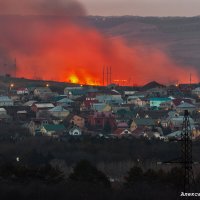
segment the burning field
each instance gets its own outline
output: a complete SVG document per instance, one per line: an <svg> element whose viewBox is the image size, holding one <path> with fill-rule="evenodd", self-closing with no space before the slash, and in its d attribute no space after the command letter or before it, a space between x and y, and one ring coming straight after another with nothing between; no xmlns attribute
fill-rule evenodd
<svg viewBox="0 0 200 200"><path fill-rule="evenodd" d="M86 15L85 8L76 1L68 0L26 0L20 1L20 6L17 0L0 0L0 74L7 73L14 74L16 70L16 76L21 77L49 80L95 85L102 85L102 70L103 66L112 66L112 81L117 80L124 80L126 85L133 85L131 84L141 85L153 80L163 83L175 83L188 82L189 74L192 72L193 82L198 82L198 74L195 69L189 66L185 67L180 66L164 52L153 46L148 48L143 45L141 40L139 46L129 43L124 39L120 37L111 38L85 23L80 19ZM15 57L17 60L17 70L14 63Z"/></svg>

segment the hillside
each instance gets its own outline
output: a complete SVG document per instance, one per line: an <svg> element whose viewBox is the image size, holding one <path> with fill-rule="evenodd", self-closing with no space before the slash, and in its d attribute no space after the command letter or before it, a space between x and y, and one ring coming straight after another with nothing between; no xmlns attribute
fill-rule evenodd
<svg viewBox="0 0 200 200"><path fill-rule="evenodd" d="M200 53L200 17L165 17L161 18L157 17L136 17L132 16L112 17L98 17L90 16L88 20L90 24L111 37L116 37L120 36L137 45L143 44L144 45L149 46L149 45L163 49L179 63L187 65L192 65L198 68L200 65L200 61L199 57Z"/></svg>

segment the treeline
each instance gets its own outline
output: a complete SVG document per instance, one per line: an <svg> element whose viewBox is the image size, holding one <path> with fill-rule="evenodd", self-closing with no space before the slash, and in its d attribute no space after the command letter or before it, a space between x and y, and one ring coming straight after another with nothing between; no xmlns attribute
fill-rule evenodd
<svg viewBox="0 0 200 200"><path fill-rule="evenodd" d="M157 171L150 169L144 171L138 166L134 166L129 170L124 178L124 181L120 183L112 180L94 166L88 160L82 160L75 165L72 171L67 178L59 168L55 168L50 165L45 165L40 168L22 165L18 163L14 164L6 163L0 166L0 198L5 200L16 199L24 200L26 199L33 200L37 199L44 200L65 200L63 199L78 200L82 199L91 200L125 200L134 199L139 200L172 199L170 200L176 199L183 189L183 172L181 168L173 168L167 172L161 170ZM196 179L196 188L200 188L199 178L199 174Z"/></svg>
<svg viewBox="0 0 200 200"><path fill-rule="evenodd" d="M180 157L181 153L180 142L165 142L157 140L151 140L130 138L114 139L106 139L86 137L76 138L68 138L67 140L63 140L46 137L34 137L26 136L26 132L24 130L24 134L17 134L18 130L16 129L16 135L12 135L11 139L9 135L4 134L4 137L10 138L5 140L0 140L0 164L6 162L15 163L18 157L21 164L30 166L39 167L43 165L51 164L53 166L59 166L66 175L68 175L74 165L81 160L85 159L89 161L110 177L122 179L131 166L138 164L145 170L152 168L158 170L162 167L157 165L157 162L169 161ZM193 157L194 161L200 161L200 148L199 141L193 142ZM161 166L168 170L169 166ZM194 170L198 171L197 166Z"/></svg>

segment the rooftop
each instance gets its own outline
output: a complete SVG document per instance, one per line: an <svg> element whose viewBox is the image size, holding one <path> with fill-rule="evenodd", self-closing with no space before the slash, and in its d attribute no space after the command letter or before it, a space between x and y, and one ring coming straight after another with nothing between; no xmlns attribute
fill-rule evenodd
<svg viewBox="0 0 200 200"><path fill-rule="evenodd" d="M50 124L42 126L48 131L65 131L66 129L64 125L63 124L59 124L55 125L53 124Z"/></svg>
<svg viewBox="0 0 200 200"><path fill-rule="evenodd" d="M51 103L35 103L35 106L39 108L52 108L55 106Z"/></svg>

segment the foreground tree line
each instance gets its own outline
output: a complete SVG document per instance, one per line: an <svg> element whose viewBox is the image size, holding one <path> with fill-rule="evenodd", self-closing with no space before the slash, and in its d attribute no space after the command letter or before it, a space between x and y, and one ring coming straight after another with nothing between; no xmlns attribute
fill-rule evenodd
<svg viewBox="0 0 200 200"><path fill-rule="evenodd" d="M183 172L180 168L175 167L168 171L167 172L162 170L157 171L150 169L143 171L141 167L137 166L132 167L124 178L124 182L118 182L112 180L94 166L88 160L82 160L75 165L72 171L67 178L60 169L47 164L40 167L26 166L19 163L11 164L13 163L5 163L0 166L0 199L18 199L23 200L27 199L32 200L38 199L45 200L62 200L67 199L74 200L79 199L94 200L104 200L108 199L125 200L134 199L139 200L172 199L176 199L182 190ZM199 188L200 184L199 180L200 174L196 176L196 187Z"/></svg>
<svg viewBox="0 0 200 200"><path fill-rule="evenodd" d="M74 200L78 199L93 200L125 200L134 199L139 200L172 199L176 199L182 190L183 174L180 168L159 167L155 164L159 161L167 161L180 156L180 143L176 142L167 143L159 140L131 139L126 138L120 139L104 139L88 137L74 138L69 138L66 140L59 140L47 137L31 137L27 132L17 128L8 126L5 129L1 128L0 135L0 198L6 200L6 199L53 200ZM199 153L200 149L199 141L193 142L193 156L195 161L200 159ZM197 191L200 191L199 182L200 176L196 166L195 174Z"/></svg>

